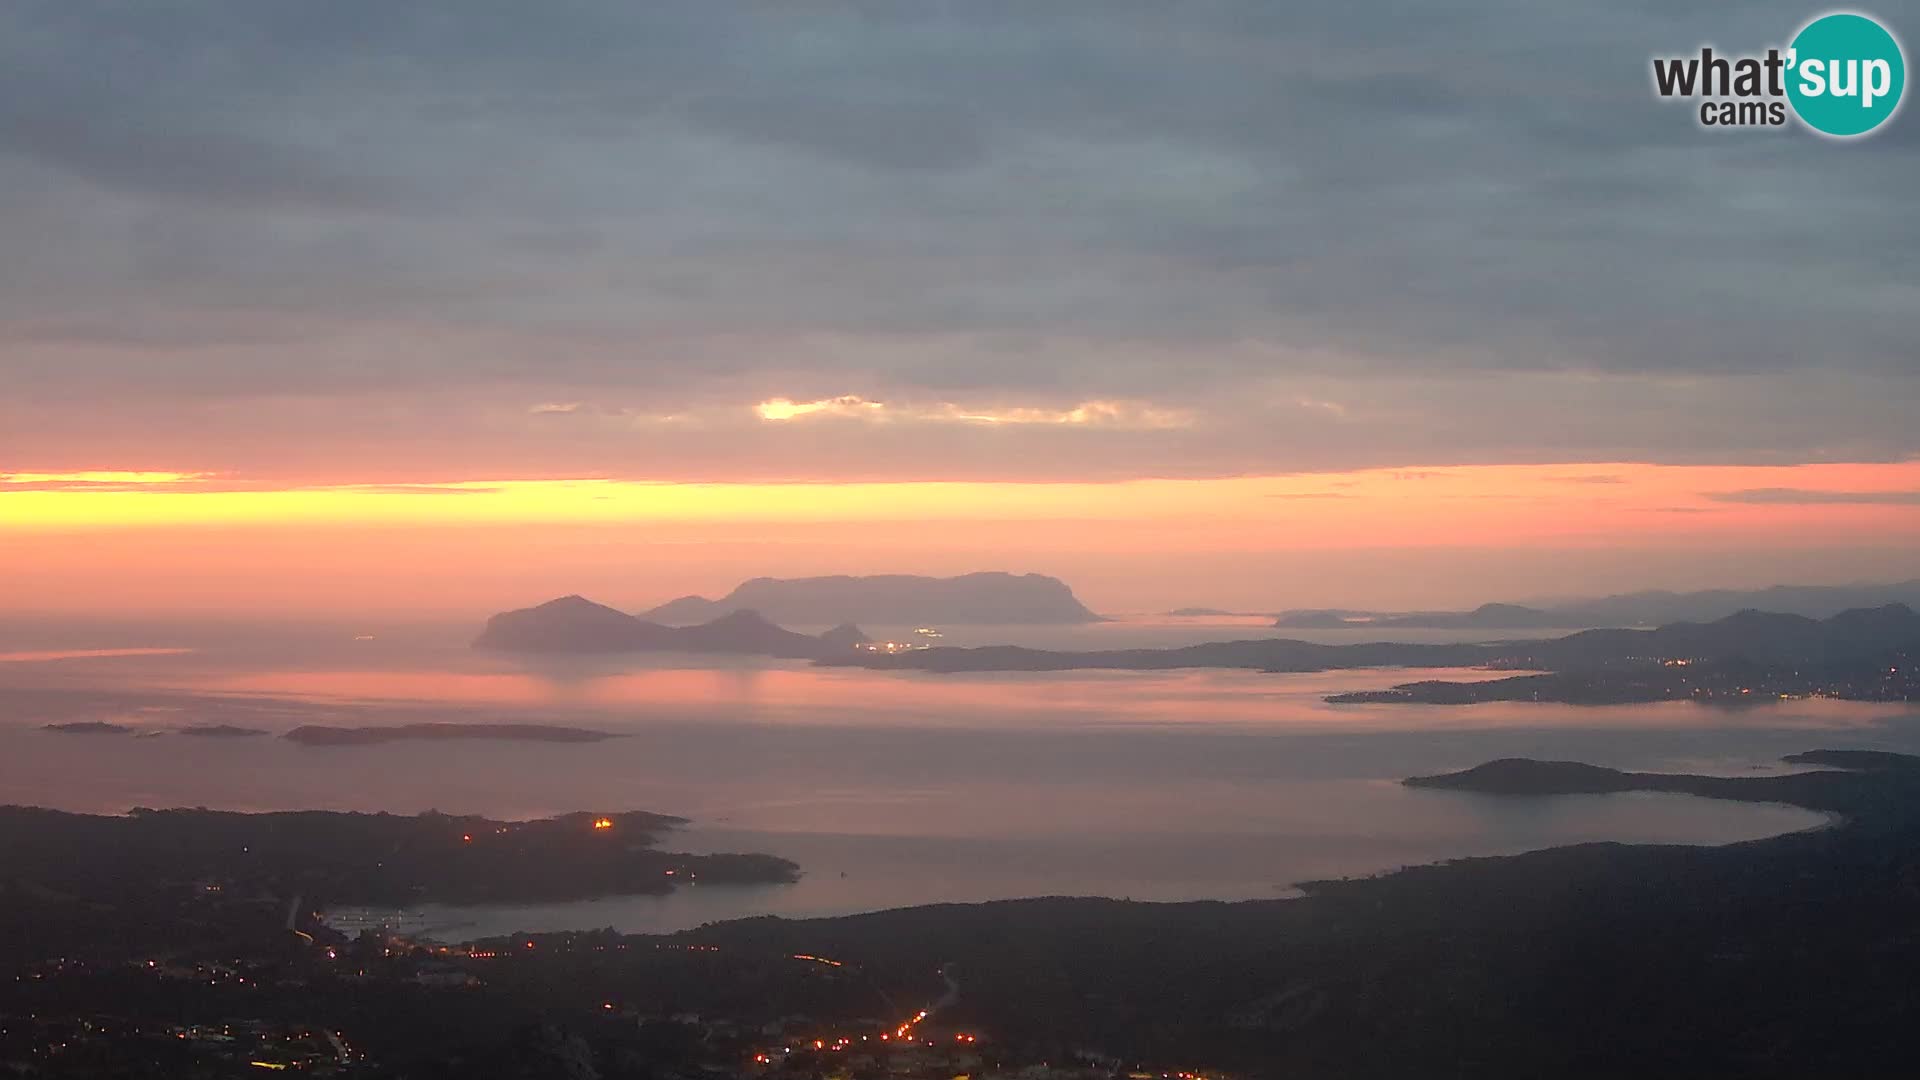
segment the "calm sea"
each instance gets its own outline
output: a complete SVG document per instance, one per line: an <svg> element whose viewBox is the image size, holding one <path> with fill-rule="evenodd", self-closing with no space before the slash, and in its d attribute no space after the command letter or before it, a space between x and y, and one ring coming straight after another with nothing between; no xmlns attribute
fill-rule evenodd
<svg viewBox="0 0 1920 1080"><path fill-rule="evenodd" d="M1325 694L1406 681L1404 670L1275 675L1231 671L1109 672L944 676L814 668L801 663L678 656L537 662L468 651L469 627L68 629L58 634L0 631L0 801L104 813L141 805L461 812L520 818L577 810L653 809L693 819L666 843L677 851L768 851L800 862L804 880L784 887L688 887L673 895L511 909L426 909L427 920L448 937L564 927L660 931L750 914L828 915L923 903L1053 895L1242 899L1285 895L1300 880L1591 840L1722 844L1812 826L1822 819L1800 810L1652 794L1512 800L1404 789L1398 779L1515 755L1582 760L1628 768L1746 773L1777 768L1780 755L1824 745L1920 750L1911 708L1796 701L1730 712L1685 704L1597 708L1511 704L1459 707L1325 705ZM593 744L472 741L315 748L276 737L297 724L383 725L424 721L545 723L598 728L623 737ZM1007 641L1073 649L1175 644L1273 634L1256 620L1133 620L1084 628L949 628L948 643ZM44 723L99 719L135 729L120 735L60 734ZM268 729L267 738L190 737L176 730L210 723Z"/></svg>

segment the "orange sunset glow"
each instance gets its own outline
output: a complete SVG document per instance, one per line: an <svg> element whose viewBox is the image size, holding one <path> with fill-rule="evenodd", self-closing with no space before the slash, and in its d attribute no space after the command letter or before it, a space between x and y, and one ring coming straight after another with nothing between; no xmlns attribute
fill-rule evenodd
<svg viewBox="0 0 1920 1080"><path fill-rule="evenodd" d="M876 551L883 566L963 566L969 549L1051 561L1072 550L1114 571L1137 559L1240 560L1294 553L1319 560L1361 550L1398 551L1439 564L1485 551L1626 548L1723 551L1736 558L1776 549L1866 547L1920 541L1920 462L1783 466L1661 466L1620 463L1458 466L1205 479L1155 479L1102 483L934 482L765 484L639 482L608 479L503 480L284 488L235 484L218 475L135 470L0 475L0 542L15 564L41 567L14 595L51 610L93 610L129 593L167 598L205 611L229 608L264 587L280 602L328 606L340 579L379 580L410 602L445 611L469 607L453 589L511 600L530 571L515 553L587 548L591 564L625 559L628 546L682 556L696 549L729 563L745 548L770 545L801 571L857 569L848 551ZM644 598L681 589L673 572L594 565L581 584ZM1150 607L1159 594L1118 581L1087 590L1113 611ZM1178 576L1190 594L1226 591L1203 567ZM689 581L722 584L725 569Z"/></svg>

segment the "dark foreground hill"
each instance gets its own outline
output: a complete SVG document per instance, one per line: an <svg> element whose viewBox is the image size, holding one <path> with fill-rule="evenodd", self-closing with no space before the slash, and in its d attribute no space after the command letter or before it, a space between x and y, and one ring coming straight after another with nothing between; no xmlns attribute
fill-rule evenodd
<svg viewBox="0 0 1920 1080"><path fill-rule="evenodd" d="M1907 1076L1920 1048L1920 997L1912 977L1920 958L1920 760L1891 755L1863 770L1737 779L1630 774L1573 763L1504 762L1418 783L1444 798L1537 798L1554 791L1695 790L1722 798L1787 802L1845 816L1836 826L1724 847L1591 844L1420 867L1376 878L1307 883L1304 900L1163 905L1066 898L905 910L820 921L751 920L692 931L684 940L829 955L878 971L946 965L963 990L948 1022L988 1030L1035 1055L1085 1048L1166 1068L1219 1068L1272 1077L1704 1077Z"/></svg>

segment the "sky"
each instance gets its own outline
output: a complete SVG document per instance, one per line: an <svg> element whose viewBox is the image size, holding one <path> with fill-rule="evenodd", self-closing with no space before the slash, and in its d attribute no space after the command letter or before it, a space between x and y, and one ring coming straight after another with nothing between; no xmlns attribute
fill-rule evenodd
<svg viewBox="0 0 1920 1080"><path fill-rule="evenodd" d="M1920 577L1920 129L1909 110L1873 137L1840 144L1800 130L1707 131L1649 89L1650 56L1780 44L1816 10L1790 4L1516 3L1289 5L1250 3L698 3L187 0L167 5L24 0L0 6L0 607L68 613L476 613L578 591L630 608L768 573L1034 571L1061 575L1097 610L1439 605L1635 589ZM1920 4L1880 4L1895 32L1920 27Z"/></svg>

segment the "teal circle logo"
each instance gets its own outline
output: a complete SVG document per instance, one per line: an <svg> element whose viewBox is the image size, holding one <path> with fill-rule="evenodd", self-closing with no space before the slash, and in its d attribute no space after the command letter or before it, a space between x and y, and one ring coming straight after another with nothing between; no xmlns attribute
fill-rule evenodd
<svg viewBox="0 0 1920 1080"><path fill-rule="evenodd" d="M1806 125L1827 136L1849 137L1868 133L1892 117L1899 107L1904 93L1904 57L1897 39L1876 20L1861 14L1846 12L1823 15L1804 26L1790 43L1787 95L1796 114Z"/></svg>

